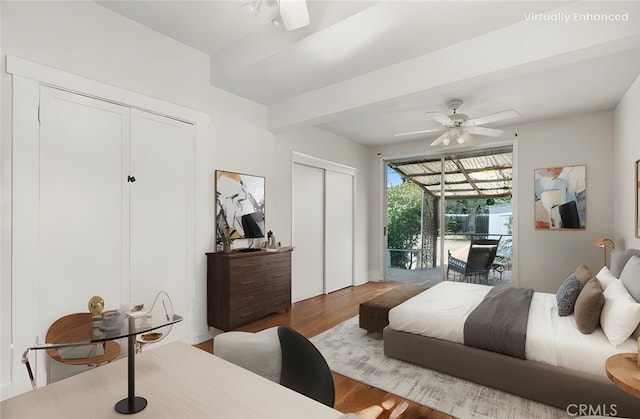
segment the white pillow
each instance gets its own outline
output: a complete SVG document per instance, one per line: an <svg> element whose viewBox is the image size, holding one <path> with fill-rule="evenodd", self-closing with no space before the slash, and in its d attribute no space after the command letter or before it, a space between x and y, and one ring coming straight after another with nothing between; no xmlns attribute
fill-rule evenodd
<svg viewBox="0 0 640 419"><path fill-rule="evenodd" d="M618 280L611 272L607 266L604 266L596 275L596 277L600 283L604 291L607 287L614 282Z"/></svg>
<svg viewBox="0 0 640 419"><path fill-rule="evenodd" d="M608 339L613 346L617 346L626 340L634 331L638 326L640 322L640 304L633 299L624 286L621 281L615 281L608 286L604 291L605 301L601 314L600 323L603 330Z"/></svg>

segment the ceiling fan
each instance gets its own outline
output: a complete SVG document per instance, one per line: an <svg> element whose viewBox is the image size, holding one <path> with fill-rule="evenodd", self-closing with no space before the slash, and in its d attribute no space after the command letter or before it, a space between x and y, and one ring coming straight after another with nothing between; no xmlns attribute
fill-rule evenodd
<svg viewBox="0 0 640 419"><path fill-rule="evenodd" d="M472 119L470 119L467 115L457 112L462 105L464 101L457 99L447 102L447 107L452 110L452 115L446 115L440 112L427 112L426 114L433 119L442 124L443 128L422 130L395 134L396 137L423 133L436 132L445 130L445 132L432 142L431 146L442 144L447 145L454 141L460 144L473 140L472 134L483 136L496 137L500 136L504 131L499 129L479 126L486 124L520 116L518 112L512 109L499 112Z"/></svg>
<svg viewBox="0 0 640 419"><path fill-rule="evenodd" d="M270 21L276 28L282 23L287 31L292 31L309 25L310 21L307 7L306 0L276 0L278 8L279 14ZM263 3L268 1L273 2L272 0L249 0L246 4L251 12L256 16L260 14Z"/></svg>

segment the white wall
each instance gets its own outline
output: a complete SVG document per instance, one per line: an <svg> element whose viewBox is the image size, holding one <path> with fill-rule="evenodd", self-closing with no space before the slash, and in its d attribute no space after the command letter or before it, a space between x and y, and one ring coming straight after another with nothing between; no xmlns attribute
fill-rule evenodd
<svg viewBox="0 0 640 419"><path fill-rule="evenodd" d="M196 208L196 253L199 257L195 266L196 278L184 278L185 283L195 280L196 286L193 313L187 313L195 323L189 337L192 341L207 335L206 312L205 252L214 250L213 221L213 172L216 168L265 173L268 166L259 157L272 146L273 135L264 129L266 109L262 106L209 86L209 61L206 55L128 20L92 2L2 2L1 45L3 54L17 56L87 78L195 109L211 115L211 124L207 139L196 151L198 160L207 162L197 168L196 189L210 195L199 199L206 208ZM0 349L2 396L10 395L12 376L26 378L25 369L11 371L11 358L19 356L25 348L10 349L12 338L11 327L19 327L20 319L11 319L11 304L31 304L27 301L11 301L11 174L12 120L11 103L12 99L11 76L3 71L1 77L2 131L1 158L2 250L0 257L2 267L0 284L3 291L1 305L2 327ZM246 156L247 142L256 143L258 151L256 155ZM5 70L5 55L2 55L2 69ZM225 155L239 156L235 159L225 159ZM118 307L120 302L111 301L112 307Z"/></svg>
<svg viewBox="0 0 640 419"><path fill-rule="evenodd" d="M603 249L593 246L594 241L600 236L613 237L613 231L613 147L613 111L605 111L561 118L508 127L501 138L515 138L513 134L518 133L515 147L514 164L517 193L513 204L514 216L515 257L517 258L514 276L517 285L555 294L559 285L581 263L586 263L595 274L603 265ZM587 165L587 229L583 231L551 231L535 230L533 222L533 175L536 168L582 164ZM371 206L376 210L371 216L372 243L382 241L381 231L382 173L380 159L395 156L405 156L430 151L426 141L377 148L370 151L372 163ZM370 256L378 279L382 277L382 265L379 249L372 249Z"/></svg>
<svg viewBox="0 0 640 419"><path fill-rule="evenodd" d="M519 201L513 211L518 211L518 274L520 286L533 288L538 291L555 293L562 281L582 263L586 264L594 274L604 265L603 249L593 245L597 237L613 237L613 141L614 131L612 110L571 116L512 127L509 129L518 133L518 175ZM534 169L567 165L586 165L587 202L585 230L535 230L533 220Z"/></svg>
<svg viewBox="0 0 640 419"><path fill-rule="evenodd" d="M634 164L640 157L640 127L638 123L638 115L640 115L640 77L638 77L616 108L614 113L615 118L614 175L613 184L615 188L615 204L612 212L615 222L615 231L614 238L616 249L635 248L640 248L640 239L635 237L635 224L636 198L635 173Z"/></svg>

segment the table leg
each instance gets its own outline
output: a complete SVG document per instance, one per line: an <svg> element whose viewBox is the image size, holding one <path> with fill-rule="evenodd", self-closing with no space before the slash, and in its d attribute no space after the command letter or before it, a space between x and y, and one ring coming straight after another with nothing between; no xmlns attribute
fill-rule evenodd
<svg viewBox="0 0 640 419"><path fill-rule="evenodd" d="M144 397L135 397L135 351L136 335L131 333L135 328L135 318L129 316L129 328L130 334L128 338L128 397L119 401L115 406L115 410L119 413L126 414L131 414L136 413L144 409L147 405L147 401Z"/></svg>

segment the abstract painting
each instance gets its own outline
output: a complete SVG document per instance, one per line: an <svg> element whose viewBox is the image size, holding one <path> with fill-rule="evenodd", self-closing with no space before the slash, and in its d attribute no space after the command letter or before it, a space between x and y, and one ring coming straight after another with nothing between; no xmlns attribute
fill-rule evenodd
<svg viewBox="0 0 640 419"><path fill-rule="evenodd" d="M586 165L576 165L575 166L553 167L534 170L534 217L536 229L586 229Z"/></svg>
<svg viewBox="0 0 640 419"><path fill-rule="evenodd" d="M227 236L235 239L264 237L265 184L265 177L255 176L226 171L216 170L215 174L216 178L216 237Z"/></svg>

